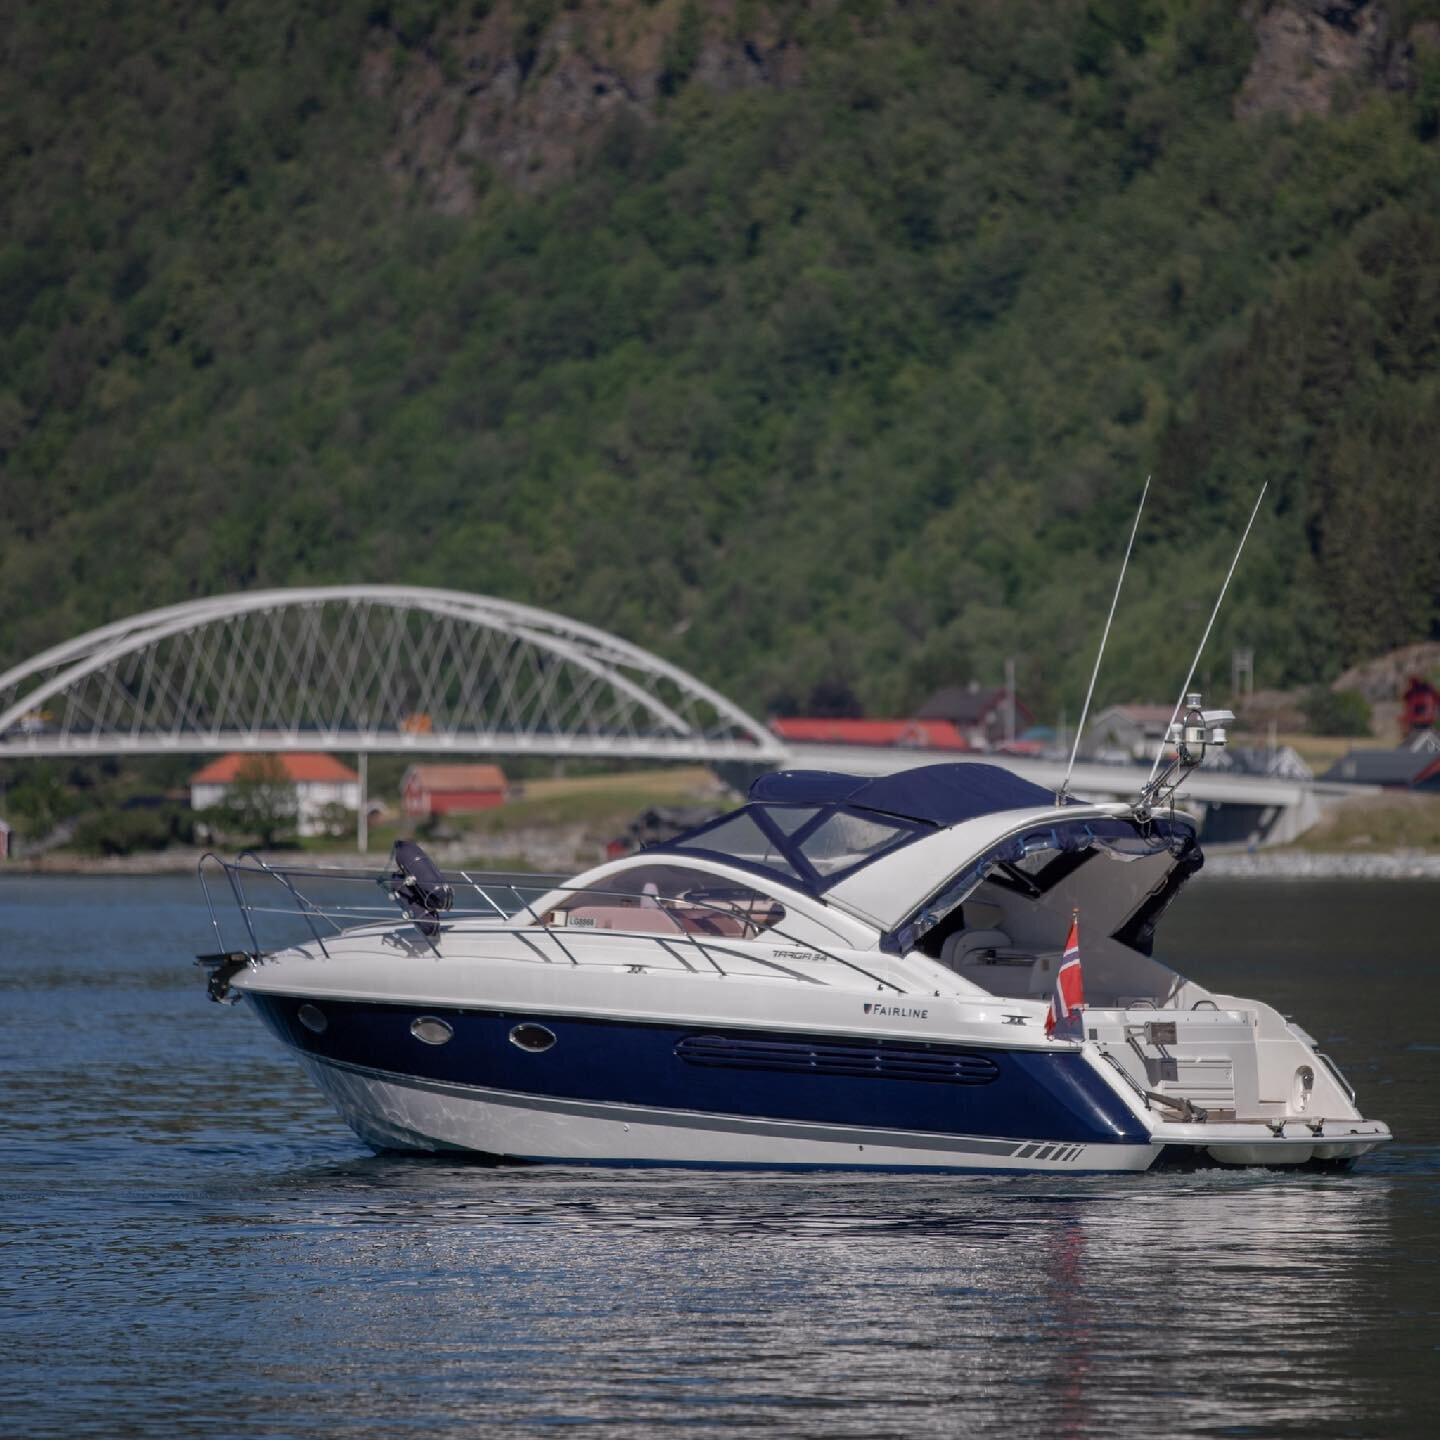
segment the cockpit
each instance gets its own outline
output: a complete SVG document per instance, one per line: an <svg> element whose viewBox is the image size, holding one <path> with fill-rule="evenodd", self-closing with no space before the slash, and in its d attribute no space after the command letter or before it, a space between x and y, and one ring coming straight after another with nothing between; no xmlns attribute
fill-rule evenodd
<svg viewBox="0 0 1440 1440"><path fill-rule="evenodd" d="M539 915L539 922L549 927L701 936L722 939L755 939L785 920L786 909L779 899L706 870L668 862L622 868L589 887L574 891Z"/></svg>

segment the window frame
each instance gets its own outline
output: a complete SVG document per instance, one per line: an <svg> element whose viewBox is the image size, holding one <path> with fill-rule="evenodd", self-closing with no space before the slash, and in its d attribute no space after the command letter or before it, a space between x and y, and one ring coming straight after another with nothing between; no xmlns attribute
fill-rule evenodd
<svg viewBox="0 0 1440 1440"><path fill-rule="evenodd" d="M818 806L811 803L750 802L672 840L648 850L646 854L699 855L717 862L761 874L818 899L823 893L874 861L939 829L935 824L840 803ZM851 815L872 824L890 825L896 832L893 842L877 848L852 865L821 873L804 853L804 844L816 830L838 815ZM774 850L794 872L792 876L761 861L704 846L704 837L743 816L748 817L771 843ZM814 810L809 819L787 834L773 818L771 811Z"/></svg>

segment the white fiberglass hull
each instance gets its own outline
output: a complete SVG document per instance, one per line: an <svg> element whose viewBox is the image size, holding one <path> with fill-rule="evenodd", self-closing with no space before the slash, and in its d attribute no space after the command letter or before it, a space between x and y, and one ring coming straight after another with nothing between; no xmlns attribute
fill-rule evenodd
<svg viewBox="0 0 1440 1440"><path fill-rule="evenodd" d="M736 1115L706 1114L605 1102L584 1102L425 1081L306 1058L306 1069L353 1130L375 1149L471 1152L508 1160L589 1165L719 1166L741 1168L848 1168L955 1170L1139 1171L1150 1167L1158 1151L1153 1145L1091 1145L907 1132Z"/></svg>
<svg viewBox="0 0 1440 1440"><path fill-rule="evenodd" d="M1185 1157L1205 1163L1289 1165L1350 1159L1388 1138L1388 1132L1355 1116L1324 1120L1322 1137L1297 1120L1275 1132L1266 1122L1174 1124L1099 1044L1046 1041L1034 1002L933 994L905 999L839 986L804 986L761 977L655 973L639 965L572 967L474 954L393 961L376 946L348 936L327 957L290 951L236 977L236 985L362 1139L378 1149L465 1152L511 1160L562 1163L1086 1172L1137 1171ZM1218 1012L1177 1021L1228 1035Z"/></svg>
<svg viewBox="0 0 1440 1440"><path fill-rule="evenodd" d="M1289 1126L1293 1134L1248 1124L1205 1126L1158 1123L1146 1144L1047 1142L952 1134L922 1133L547 1097L376 1071L359 1066L304 1055L305 1068L351 1128L374 1149L431 1152L455 1151L514 1161L600 1165L985 1171L1132 1172L1147 1170L1158 1162L1282 1167L1350 1161L1390 1139L1386 1126L1364 1121L1333 1128L1329 1136L1317 1137L1305 1126Z"/></svg>

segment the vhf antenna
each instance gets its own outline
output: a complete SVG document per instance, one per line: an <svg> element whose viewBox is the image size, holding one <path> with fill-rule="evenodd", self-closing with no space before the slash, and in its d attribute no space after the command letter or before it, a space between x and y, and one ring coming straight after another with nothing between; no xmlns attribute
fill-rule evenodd
<svg viewBox="0 0 1440 1440"><path fill-rule="evenodd" d="M1056 797L1057 804L1063 803L1066 798L1070 781L1103 656L1105 650L1123 582L1147 495L1151 477L1147 475L1115 589L1110 609L1101 639L1087 693L1075 734L1064 779Z"/></svg>
<svg viewBox="0 0 1440 1440"><path fill-rule="evenodd" d="M1235 717L1228 711L1200 711L1200 696L1189 694L1189 688L1244 548L1268 488L1268 480L1261 487L1191 664L1137 805L1146 808L1173 772L1180 767L1187 772L1199 763L1208 744L1224 745L1225 740L1224 724ZM1156 775L1167 745L1179 739L1178 756L1157 779ZM1201 752L1194 756L1187 747L1191 743L1199 743ZM1185 723L1176 730L1182 707L1186 707Z"/></svg>

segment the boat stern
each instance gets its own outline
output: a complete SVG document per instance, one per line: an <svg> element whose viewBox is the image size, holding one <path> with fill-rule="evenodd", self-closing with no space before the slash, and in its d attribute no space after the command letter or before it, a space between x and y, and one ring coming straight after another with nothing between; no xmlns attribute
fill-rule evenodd
<svg viewBox="0 0 1440 1440"><path fill-rule="evenodd" d="M1353 1121L1312 1121L1279 1119L1271 1122L1208 1123L1200 1124L1161 1121L1154 1127L1153 1142L1159 1149L1154 1168L1190 1168L1202 1166L1348 1168L1355 1160L1393 1139L1390 1130L1383 1122L1360 1119Z"/></svg>
<svg viewBox="0 0 1440 1440"><path fill-rule="evenodd" d="M1186 1011L1147 1007L1085 1010L1085 1049L1146 1114L1159 1165L1294 1166L1344 1167L1393 1138L1386 1123L1361 1116L1353 1089L1337 1066L1300 1027L1260 1002L1219 995L1214 1001Z"/></svg>

